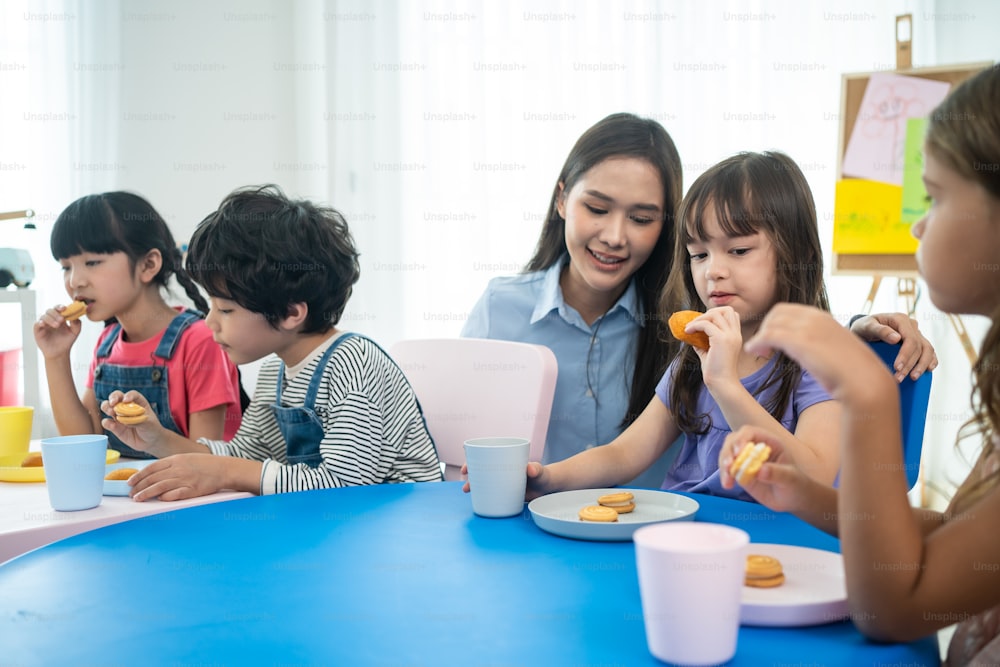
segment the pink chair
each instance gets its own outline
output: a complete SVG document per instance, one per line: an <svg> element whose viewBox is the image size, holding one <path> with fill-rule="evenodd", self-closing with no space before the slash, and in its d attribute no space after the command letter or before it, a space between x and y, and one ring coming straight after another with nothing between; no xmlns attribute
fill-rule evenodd
<svg viewBox="0 0 1000 667"><path fill-rule="evenodd" d="M554 355L546 346L489 339L455 338L399 341L388 352L403 371L415 392L444 468L445 480L461 480L460 469L465 461L463 445L465 440L478 437L505 436L529 438L530 442L530 460L540 461L543 453L557 376L557 363Z"/></svg>

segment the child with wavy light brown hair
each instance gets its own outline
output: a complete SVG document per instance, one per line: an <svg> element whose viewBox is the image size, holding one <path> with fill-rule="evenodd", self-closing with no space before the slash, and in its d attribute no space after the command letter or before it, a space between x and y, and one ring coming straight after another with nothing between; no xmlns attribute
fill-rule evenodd
<svg viewBox="0 0 1000 667"><path fill-rule="evenodd" d="M973 413L959 437L981 437L983 450L944 514L909 506L902 452L897 388L879 358L826 313L801 305L782 304L773 308L745 349L758 353L783 352L816 377L842 405L844 419L840 442L842 466L840 491L816 483L783 458L765 465L745 490L771 508L790 511L841 538L852 619L863 633L880 640L909 641L958 622L948 650L948 665L997 664L1000 659L1000 421L1000 69L993 67L962 83L931 115L925 143L924 181L933 206L912 231L921 242L916 258L933 303L944 312L988 316L992 321L974 368ZM726 487L735 483L726 471L736 452L748 441L765 442L781 450L779 439L764 429L747 427L731 435L718 458Z"/></svg>

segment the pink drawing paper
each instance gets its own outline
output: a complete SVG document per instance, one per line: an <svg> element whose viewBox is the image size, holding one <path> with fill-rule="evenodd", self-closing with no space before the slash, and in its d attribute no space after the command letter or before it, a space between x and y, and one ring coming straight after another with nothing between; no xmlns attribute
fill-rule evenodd
<svg viewBox="0 0 1000 667"><path fill-rule="evenodd" d="M863 178L901 186L903 182L907 119L927 116L947 95L951 84L927 79L889 73L875 73L870 76L845 153L842 170L844 176Z"/></svg>

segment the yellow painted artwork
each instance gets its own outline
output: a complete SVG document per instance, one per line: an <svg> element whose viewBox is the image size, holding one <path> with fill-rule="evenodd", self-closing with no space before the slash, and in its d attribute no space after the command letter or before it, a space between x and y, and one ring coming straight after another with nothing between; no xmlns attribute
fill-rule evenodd
<svg viewBox="0 0 1000 667"><path fill-rule="evenodd" d="M917 240L910 234L911 224L901 221L902 193L901 186L863 179L846 178L839 181L836 187L834 213L833 252L840 254L914 254L917 248Z"/></svg>

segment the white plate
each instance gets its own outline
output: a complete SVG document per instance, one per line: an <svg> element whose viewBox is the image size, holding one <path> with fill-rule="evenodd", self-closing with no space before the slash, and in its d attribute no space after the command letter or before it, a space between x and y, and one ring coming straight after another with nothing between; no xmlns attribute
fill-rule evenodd
<svg viewBox="0 0 1000 667"><path fill-rule="evenodd" d="M558 492L534 499L527 505L538 528L556 535L577 539L604 541L630 541L635 530L644 525L673 520L693 520L699 507L696 501L688 497L664 491L641 489L606 488ZM598 496L625 491L633 492L636 509L632 512L619 515L618 521L609 523L583 521L578 518L579 510L588 505L596 505Z"/></svg>
<svg viewBox="0 0 1000 667"><path fill-rule="evenodd" d="M741 623L745 625L764 626L799 626L818 625L843 620L849 614L842 555L833 552L788 545L750 543L748 553L773 556L781 561L785 578L783 585L773 588L756 588L744 586L742 592Z"/></svg>
<svg viewBox="0 0 1000 667"><path fill-rule="evenodd" d="M103 491L103 495L112 496L128 496L131 487L127 484L127 480L104 480ZM105 472L106 475L113 470L123 468L130 468L141 469L153 462L153 460L136 460L134 461L125 461L107 465Z"/></svg>

